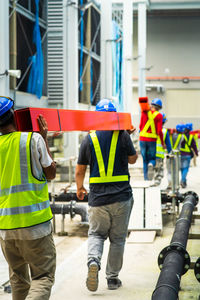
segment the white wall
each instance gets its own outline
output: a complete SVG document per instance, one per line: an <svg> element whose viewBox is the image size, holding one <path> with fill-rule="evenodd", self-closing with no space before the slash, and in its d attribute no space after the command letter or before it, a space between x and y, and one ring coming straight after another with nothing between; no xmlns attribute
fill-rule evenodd
<svg viewBox="0 0 200 300"><path fill-rule="evenodd" d="M146 77L164 77L168 76L172 77L181 76L181 77L200 76L200 18L198 17L177 16L148 16L147 25L147 60L146 67L153 66L151 70L146 72ZM147 95L151 101L154 97L160 97L163 101L163 111L167 113L168 122L167 127L173 127L179 122L193 122L195 129L200 129L200 124L198 116L200 109L199 105L200 101L200 80L196 81L190 80L187 84L182 82L181 80L177 81L157 80L159 81L148 81L145 83L149 84L162 85L165 90L165 93L158 93L156 88L147 91ZM133 55L135 58L138 54L137 49L137 18L135 18L133 27L134 31L133 35L134 39L134 44ZM133 77L138 77L138 60L133 60ZM133 89L133 95L132 108L134 114L134 104L138 99L137 89ZM137 80L132 82L137 84ZM134 117L137 121L137 116Z"/></svg>

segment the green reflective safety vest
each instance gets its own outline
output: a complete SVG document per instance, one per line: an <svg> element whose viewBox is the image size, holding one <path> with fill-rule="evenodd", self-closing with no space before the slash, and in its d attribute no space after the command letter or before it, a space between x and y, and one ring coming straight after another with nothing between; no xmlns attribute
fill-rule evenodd
<svg viewBox="0 0 200 300"><path fill-rule="evenodd" d="M30 146L32 133L20 132L14 132L10 134L0 136L0 229L12 229L30 227L50 220L52 216L49 199L47 182L45 177L41 180L36 179L33 175L31 169L31 159Z"/></svg>
<svg viewBox="0 0 200 300"><path fill-rule="evenodd" d="M116 182L129 181L128 175L121 175L113 176L114 164L115 160L116 150L119 133L119 131L113 131L113 133L111 141L110 149L108 162L107 173L105 171L105 167L101 150L98 138L95 131L92 131L90 134L91 139L94 147L95 153L97 160L99 171L100 176L98 177L90 177L89 182L92 183L105 183Z"/></svg>
<svg viewBox="0 0 200 300"><path fill-rule="evenodd" d="M146 123L144 127L141 131L139 135L143 137L152 138L157 138L156 130L155 125L154 118L155 120L155 118L159 113L158 111L154 111L153 113L149 110L147 113L148 117L148 121ZM151 132L147 132L149 128L151 128Z"/></svg>
<svg viewBox="0 0 200 300"><path fill-rule="evenodd" d="M180 148L180 151L190 153L191 152L190 147L192 142L193 136L191 135L189 135L189 140L185 134L183 134L183 137L185 141L185 145L183 149L183 147Z"/></svg>
<svg viewBox="0 0 200 300"><path fill-rule="evenodd" d="M156 146L156 157L160 158L164 158L165 149L164 148L162 145L161 141L159 136L158 135ZM162 129L163 135L163 141L165 142L166 137L167 133L167 129L165 128Z"/></svg>
<svg viewBox="0 0 200 300"><path fill-rule="evenodd" d="M173 146L173 142L172 135L170 135L170 139L171 145L173 150L176 150L181 140L182 136L182 134L178 134L177 138Z"/></svg>

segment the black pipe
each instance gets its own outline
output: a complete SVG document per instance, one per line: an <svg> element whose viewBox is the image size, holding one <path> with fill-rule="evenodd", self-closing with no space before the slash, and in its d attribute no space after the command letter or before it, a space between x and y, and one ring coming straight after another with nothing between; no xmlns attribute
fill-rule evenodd
<svg viewBox="0 0 200 300"><path fill-rule="evenodd" d="M196 262L194 267L194 271L196 279L200 282L200 257L199 257Z"/></svg>
<svg viewBox="0 0 200 300"><path fill-rule="evenodd" d="M171 200L175 198L176 200L176 205L180 204L179 203L184 201L185 199L185 194L182 194L178 192L174 193L176 194L172 196L171 194L166 192L167 191L162 190L164 191L161 191L161 203L163 204L168 203L173 201Z"/></svg>
<svg viewBox="0 0 200 300"><path fill-rule="evenodd" d="M158 259L158 265L161 270L160 275L158 279L156 287L152 295L152 300L177 300L179 291L180 285L181 276L187 272L189 268L190 263L190 259L189 255L186 250L187 241L190 227L192 219L192 215L194 208L198 202L198 197L196 193L192 192L187 192L185 195L185 199L183 203L183 206L175 227L174 233L171 240L170 245L164 248L160 253Z"/></svg>
<svg viewBox="0 0 200 300"><path fill-rule="evenodd" d="M68 192L70 193L66 192L68 193L61 193L58 195L54 195L54 201L59 202L67 202L73 200L75 200L77 202L88 202L88 195L85 195L83 200L79 200L76 195L76 193ZM49 192L49 198L51 202L52 199L51 192L50 194Z"/></svg>
<svg viewBox="0 0 200 300"><path fill-rule="evenodd" d="M51 209L53 214L70 214L71 218L72 218L77 214L81 216L81 222L85 222L88 223L88 215L86 206L78 204L77 206L73 201L69 204L51 204Z"/></svg>

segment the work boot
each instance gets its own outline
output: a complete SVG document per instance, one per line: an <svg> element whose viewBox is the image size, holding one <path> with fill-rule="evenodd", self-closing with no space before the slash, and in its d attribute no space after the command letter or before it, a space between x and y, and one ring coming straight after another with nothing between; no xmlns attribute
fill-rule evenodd
<svg viewBox="0 0 200 300"><path fill-rule="evenodd" d="M89 264L88 269L88 274L86 282L86 285L89 291L95 292L97 290L98 286L98 277L99 267L97 263L98 262L93 261Z"/></svg>
<svg viewBox="0 0 200 300"><path fill-rule="evenodd" d="M182 182L180 183L182 188L186 188L187 185L186 182Z"/></svg>
<svg viewBox="0 0 200 300"><path fill-rule="evenodd" d="M113 290L117 289L122 286L122 283L120 279L118 278L109 278L111 279L107 279L108 288L109 290Z"/></svg>
<svg viewBox="0 0 200 300"><path fill-rule="evenodd" d="M152 163L149 163L148 166L148 180L153 180L154 174L154 168Z"/></svg>

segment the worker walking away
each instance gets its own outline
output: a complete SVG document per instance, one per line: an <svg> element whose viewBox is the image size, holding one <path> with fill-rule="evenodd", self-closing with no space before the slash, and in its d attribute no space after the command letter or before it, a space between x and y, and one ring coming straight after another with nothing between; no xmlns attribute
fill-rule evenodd
<svg viewBox="0 0 200 300"><path fill-rule="evenodd" d="M188 123L191 129L190 134L192 134L194 138L196 145L198 151L199 151L198 136L198 134L199 136L198 131L193 131L193 124L192 123ZM196 156L195 152L193 152L194 156L193 157L193 163L195 167L196 165Z"/></svg>
<svg viewBox="0 0 200 300"><path fill-rule="evenodd" d="M153 186L155 186L160 185L161 181L164 176L164 165L165 149L161 143L160 138L160 137L157 138L156 153L156 160L155 173ZM170 153L172 149L170 139L169 132L167 128L162 128L164 144L165 144L167 151L167 153ZM167 119L165 114L163 113L162 112L163 120L163 127L165 123L166 123Z"/></svg>
<svg viewBox="0 0 200 300"><path fill-rule="evenodd" d="M181 152L181 181L180 183L182 188L185 188L187 185L187 175L189 171L190 163L191 159L193 156L193 151L194 151L196 156L198 156L198 152L196 144L194 137L190 132L192 129L191 123L187 123L186 125L185 123L185 131L183 135L183 141L182 141L180 150Z"/></svg>
<svg viewBox="0 0 200 300"><path fill-rule="evenodd" d="M76 171L77 197L82 200L87 192L83 184L87 165L90 165L90 190L88 198L89 210L88 257L88 275L86 283L87 287L90 291L96 291L98 287L98 273L101 267L101 260L103 252L104 242L109 237L110 244L106 268L106 276L108 289L113 290L119 288L122 284L118 276L122 266L124 249L130 215L133 203L132 189L129 182L130 178L128 167L128 163L133 164L137 161L137 154L127 131L123 130L119 131L93 131L84 139L81 145L79 155ZM102 99L96 106L96 111L107 111L109 119L109 112L117 111L114 105L110 100Z"/></svg>
<svg viewBox="0 0 200 300"><path fill-rule="evenodd" d="M11 286L13 300L35 299L40 300L45 300L49 299L54 279L56 264L56 253L53 239L51 222L52 216L50 205L48 192L47 179L54 179L56 172L56 166L52 159L48 146L47 137L47 123L41 115L38 120L40 133L22 132L17 131L14 116L14 104L12 99L0 96L0 131L2 135L0 137L0 241L2 250L9 267L9 275Z"/></svg>
<svg viewBox="0 0 200 300"><path fill-rule="evenodd" d="M162 103L161 99L157 98L153 99L149 108L142 110L141 115L140 126L139 124L140 132L139 137L140 145L140 149L143 160L143 166L144 180L152 180L154 175L154 168L156 164L156 145L157 137L159 136L162 146L164 147L162 128L162 114L158 112L162 107ZM141 104L141 108L143 107Z"/></svg>
<svg viewBox="0 0 200 300"><path fill-rule="evenodd" d="M180 165L180 152L181 143L183 139L183 134L185 130L185 125L183 124L177 124L176 126L176 130L172 130L171 134L170 135L170 140L172 148L172 154L176 152L176 151L180 151L177 154L178 155L179 163ZM166 161L167 170L168 176L168 184L167 189L169 192L172 188L172 179L171 168L172 168L171 164L173 163L173 168L175 168L175 160L170 160L169 156Z"/></svg>

